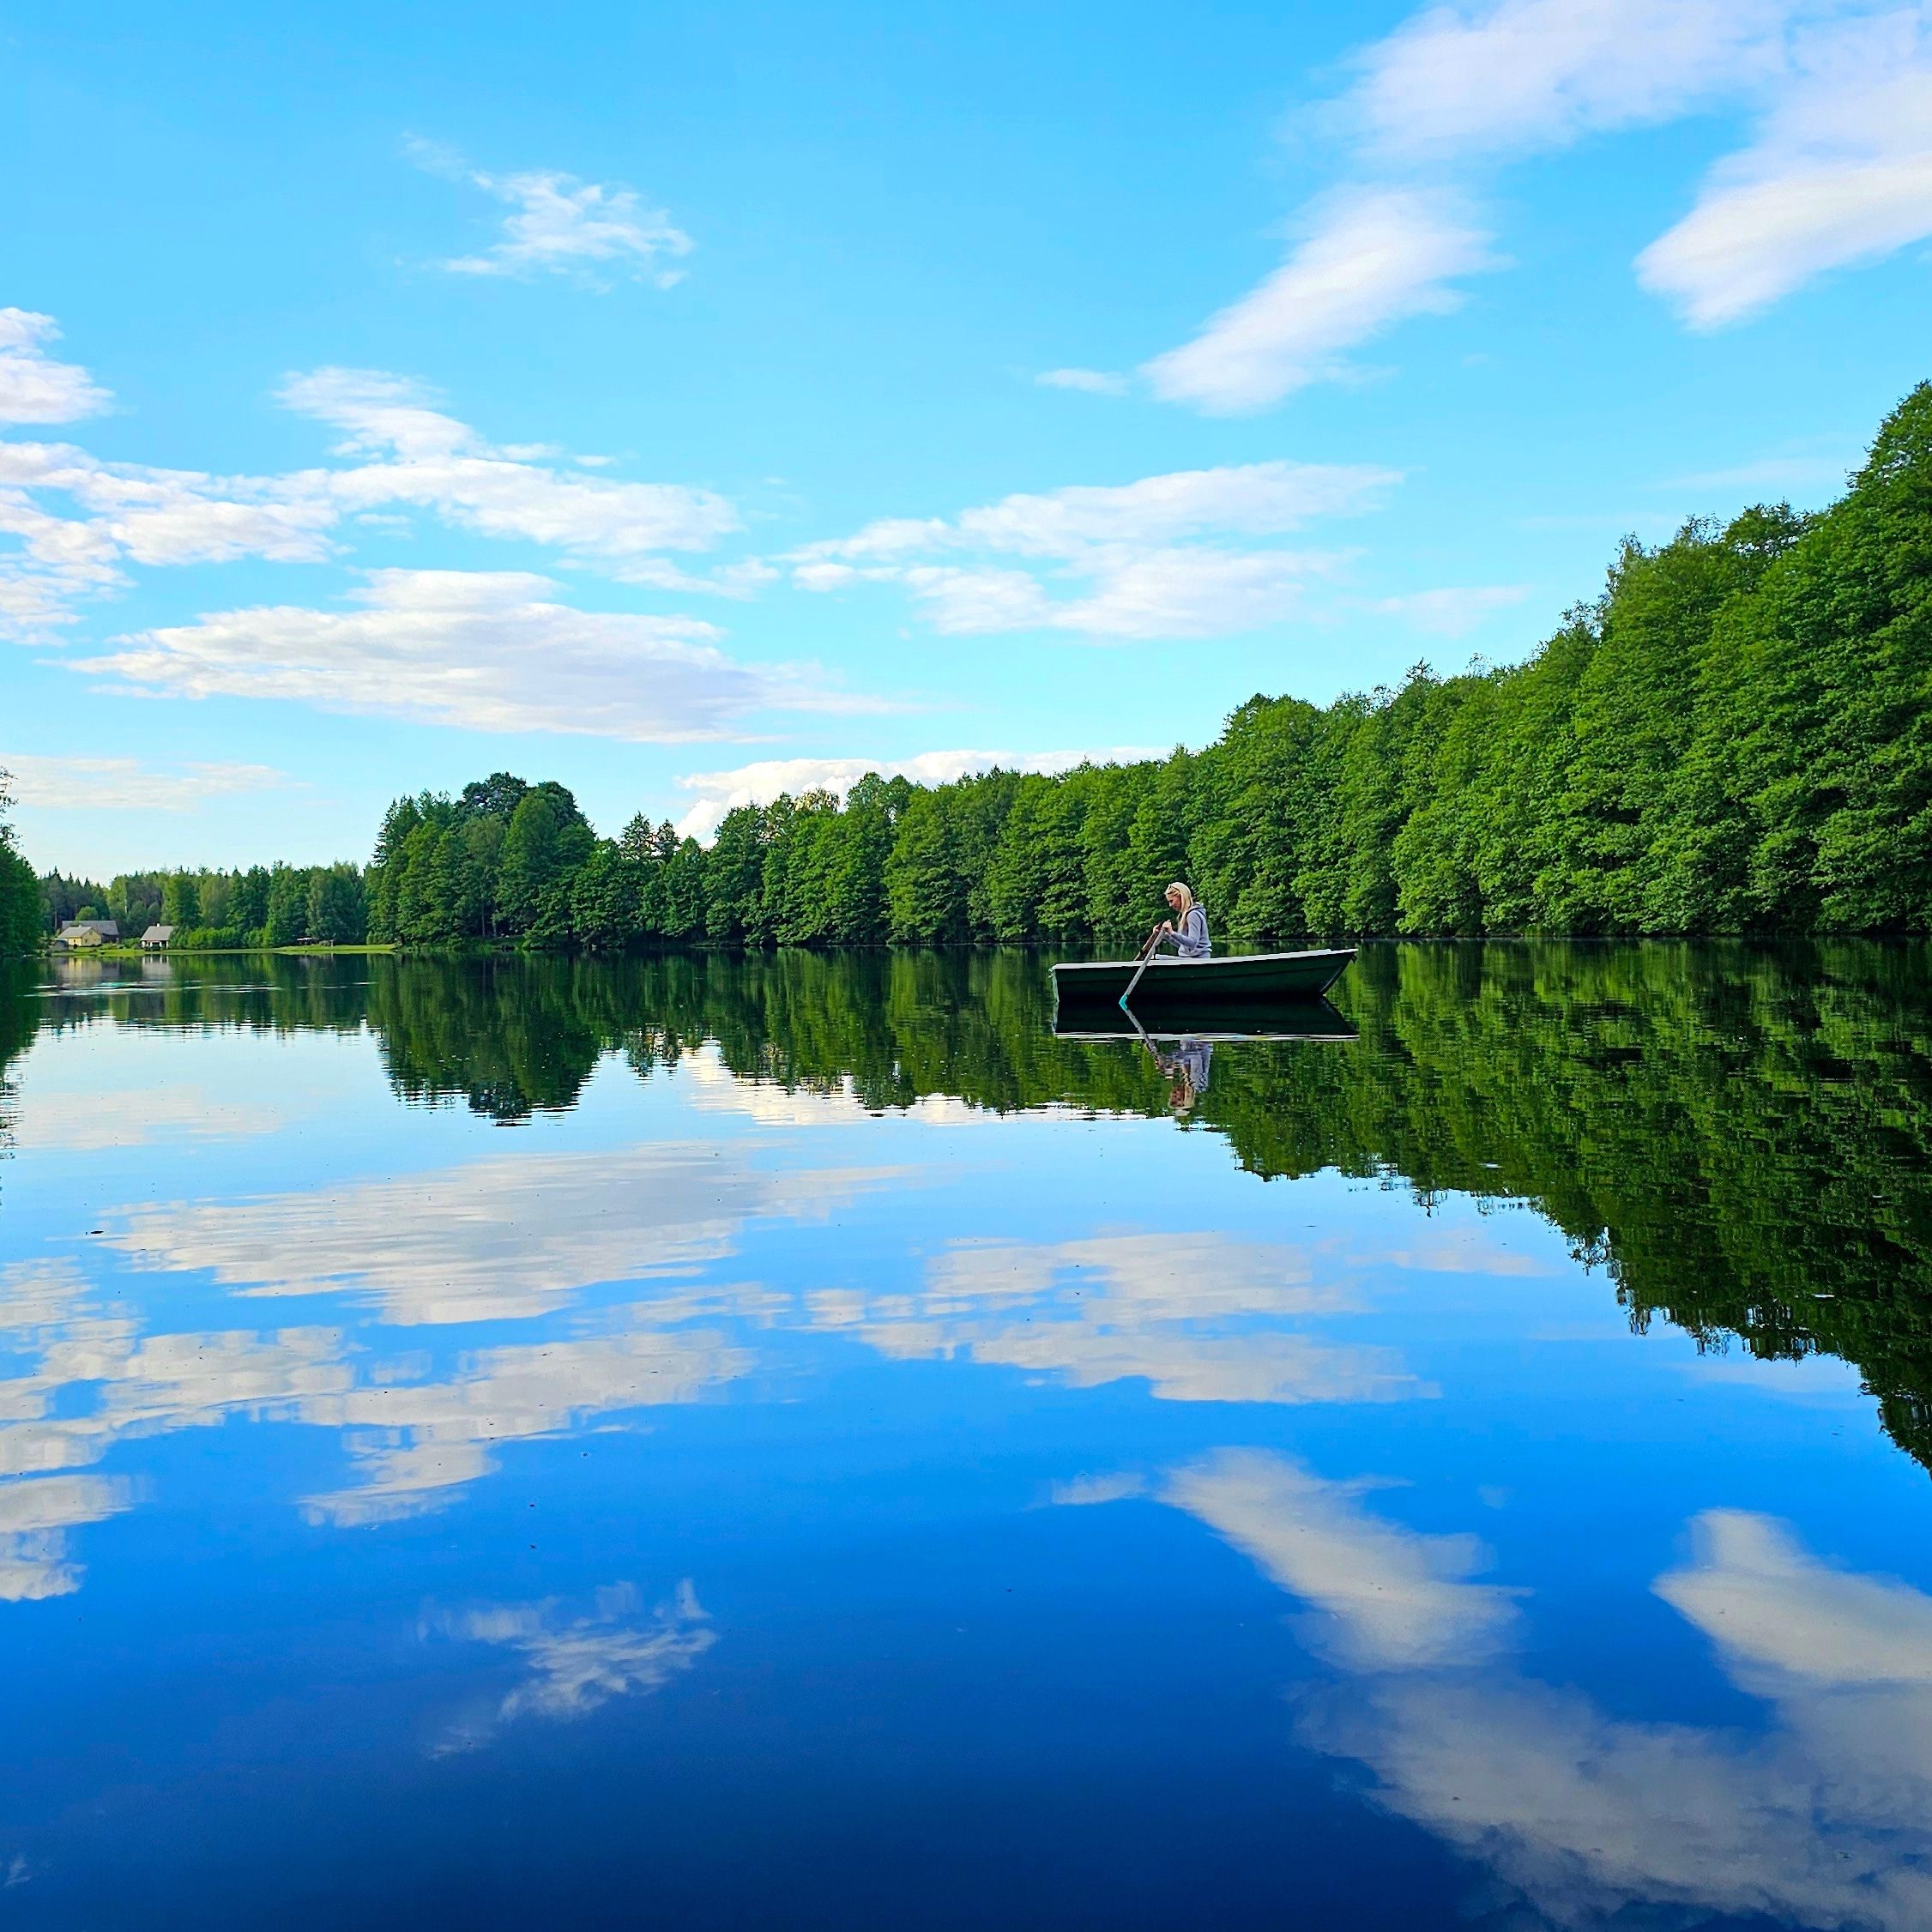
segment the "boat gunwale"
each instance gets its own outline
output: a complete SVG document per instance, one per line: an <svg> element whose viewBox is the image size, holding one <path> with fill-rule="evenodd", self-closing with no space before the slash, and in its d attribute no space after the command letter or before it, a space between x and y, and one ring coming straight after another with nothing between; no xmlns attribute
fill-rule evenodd
<svg viewBox="0 0 1932 1932"><path fill-rule="evenodd" d="M1151 969L1188 968L1200 969L1240 966L1257 967L1270 964L1322 959L1354 959L1357 948L1319 948L1285 952L1221 955L1201 958L1157 955L1145 963ZM1123 960L1060 962L1052 965L1053 975L1114 972L1132 969L1142 962L1131 958Z"/></svg>

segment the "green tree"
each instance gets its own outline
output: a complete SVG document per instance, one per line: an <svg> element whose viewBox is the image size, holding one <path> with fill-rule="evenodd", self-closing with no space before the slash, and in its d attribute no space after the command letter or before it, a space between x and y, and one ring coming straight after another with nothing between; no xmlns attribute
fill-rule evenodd
<svg viewBox="0 0 1932 1932"><path fill-rule="evenodd" d="M556 931L560 907L567 921L567 883L569 876L588 859L596 840L567 788L547 781L525 792L515 807L504 838L496 900L504 930L514 933L531 932L542 918L547 931ZM560 902L552 894L552 888L565 886L565 896Z"/></svg>
<svg viewBox="0 0 1932 1932"><path fill-rule="evenodd" d="M764 854L769 840L767 812L758 806L744 806L726 812L704 865L705 903L704 932L713 942L734 945L757 943L764 937L763 913Z"/></svg>
<svg viewBox="0 0 1932 1932"><path fill-rule="evenodd" d="M637 889L622 851L617 842L601 842L571 878L570 884L570 929L581 945L595 952L622 950L638 936Z"/></svg>
<svg viewBox="0 0 1932 1932"><path fill-rule="evenodd" d="M365 890L360 870L352 864L338 863L313 870L309 878L305 924L309 934L317 939L340 945L362 944L367 927Z"/></svg>
<svg viewBox="0 0 1932 1932"><path fill-rule="evenodd" d="M957 941L968 938L968 892L956 788L945 787L915 793L898 822L884 873L891 937L901 941L938 943Z"/></svg>
<svg viewBox="0 0 1932 1932"><path fill-rule="evenodd" d="M184 872L176 872L166 876L162 897L162 921L184 930L201 925L201 904L198 884L194 875Z"/></svg>
<svg viewBox="0 0 1932 1932"><path fill-rule="evenodd" d="M266 912L264 943L274 947L293 945L307 935L310 877L308 869L277 865L271 872Z"/></svg>
<svg viewBox="0 0 1932 1932"><path fill-rule="evenodd" d="M38 949L45 934L40 884L30 865L17 849L9 816L14 802L9 774L0 770L0 958L24 954Z"/></svg>

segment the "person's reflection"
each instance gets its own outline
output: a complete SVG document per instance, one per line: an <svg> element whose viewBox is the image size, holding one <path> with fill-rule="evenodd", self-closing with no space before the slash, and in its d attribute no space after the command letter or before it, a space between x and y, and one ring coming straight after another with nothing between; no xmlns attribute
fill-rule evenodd
<svg viewBox="0 0 1932 1932"><path fill-rule="evenodd" d="M1211 1041L1183 1035L1176 1041L1170 1054L1154 1051L1157 1064L1170 1084L1169 1103L1174 1111L1183 1115L1191 1112L1210 1084L1213 1048Z"/></svg>

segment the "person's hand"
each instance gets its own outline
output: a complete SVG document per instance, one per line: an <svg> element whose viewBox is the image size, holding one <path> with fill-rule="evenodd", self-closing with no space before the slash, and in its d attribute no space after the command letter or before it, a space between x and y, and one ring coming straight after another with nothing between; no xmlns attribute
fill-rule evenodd
<svg viewBox="0 0 1932 1932"><path fill-rule="evenodd" d="M1163 921L1160 928L1161 933L1165 935L1170 935L1175 931L1171 921Z"/></svg>

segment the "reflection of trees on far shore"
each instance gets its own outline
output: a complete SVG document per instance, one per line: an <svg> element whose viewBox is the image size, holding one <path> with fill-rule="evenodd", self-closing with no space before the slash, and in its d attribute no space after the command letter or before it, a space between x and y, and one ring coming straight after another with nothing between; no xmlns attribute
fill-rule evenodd
<svg viewBox="0 0 1932 1932"><path fill-rule="evenodd" d="M1660 1315L1718 1348L1736 1338L1760 1356L1837 1354L1860 1367L1896 1440L1932 1464L1932 948L1916 943L1843 942L1780 947L1658 943L1598 945L1473 943L1367 949L1337 991L1360 1040L1227 1045L1188 1115L1188 1129L1223 1134L1245 1168L1266 1177L1333 1170L1406 1182L1424 1201L1446 1192L1527 1202L1566 1233L1580 1259L1603 1265L1638 1326ZM1171 1083L1134 1043L1055 1038L1045 961L1036 953L988 949L949 952L678 953L617 961L553 957L209 960L166 976L0 989L0 1133L8 1108L4 1070L38 1030L99 1024L374 1032L394 1090L413 1102L461 1105L505 1123L574 1105L590 1072L613 1054L650 1079L708 1042L738 1080L890 1110L939 1095L999 1111L1054 1104L1164 1116Z"/></svg>

